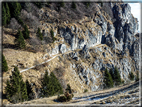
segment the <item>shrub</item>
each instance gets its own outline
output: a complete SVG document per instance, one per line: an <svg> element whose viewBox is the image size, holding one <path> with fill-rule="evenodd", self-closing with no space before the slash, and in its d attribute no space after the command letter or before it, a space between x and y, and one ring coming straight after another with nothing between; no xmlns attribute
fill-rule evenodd
<svg viewBox="0 0 142 107"><path fill-rule="evenodd" d="M72 90L69 84L67 84L66 92L65 92L63 96L58 96L57 100L61 102L63 102L70 101L73 97L74 96L71 90Z"/></svg>
<svg viewBox="0 0 142 107"><path fill-rule="evenodd" d="M32 46L33 52L38 52L43 50L40 48L41 46L41 42L39 38L30 37L28 41L31 46Z"/></svg>
<svg viewBox="0 0 142 107"><path fill-rule="evenodd" d="M15 18L12 18L10 21L9 27L13 30L16 30L21 28L21 26L17 21Z"/></svg>
<svg viewBox="0 0 142 107"><path fill-rule="evenodd" d="M69 92L64 92L66 93L62 96L58 96L57 100L61 102L63 102L70 101L73 97L75 95L71 94L67 93Z"/></svg>
<svg viewBox="0 0 142 107"><path fill-rule="evenodd" d="M32 10L29 13L26 10L24 10L22 8L20 16L19 16L20 18L24 23L25 24L30 27L29 28L31 28L35 30L34 32L36 32L37 29L40 24L39 19L37 13L39 12L37 11L38 9L37 8L34 8L34 6L33 5L29 5L29 7L31 6L32 7ZM29 4L31 4L30 2ZM36 9L37 9L37 10ZM19 21L18 21L19 22Z"/></svg>
<svg viewBox="0 0 142 107"><path fill-rule="evenodd" d="M61 102L67 101L67 100L66 96L60 96L56 99Z"/></svg>
<svg viewBox="0 0 142 107"><path fill-rule="evenodd" d="M86 90L85 88L84 93L88 92L87 88Z"/></svg>
<svg viewBox="0 0 142 107"><path fill-rule="evenodd" d="M36 70L40 70L43 66L39 64L41 63L37 62L39 61L37 60L34 61L35 68Z"/></svg>

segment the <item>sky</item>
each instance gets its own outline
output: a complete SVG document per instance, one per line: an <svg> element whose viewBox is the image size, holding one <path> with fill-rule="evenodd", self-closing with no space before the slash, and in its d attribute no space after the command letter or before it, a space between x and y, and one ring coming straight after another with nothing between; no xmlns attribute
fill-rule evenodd
<svg viewBox="0 0 142 107"><path fill-rule="evenodd" d="M140 32L140 28L141 30L140 26L141 21L140 18L141 13L140 15L141 12L140 7L140 3L128 3L131 7L131 12L135 18L137 18L139 22L139 27L138 31Z"/></svg>
<svg viewBox="0 0 142 107"><path fill-rule="evenodd" d="M141 8L141 4L139 3L142 3L142 0L122 0L127 3L131 6L131 12L135 18L137 18L139 22L139 27L138 31L140 32L141 26L140 27L141 22L141 18L140 17L142 12ZM130 2L131 2L131 3L130 4Z"/></svg>

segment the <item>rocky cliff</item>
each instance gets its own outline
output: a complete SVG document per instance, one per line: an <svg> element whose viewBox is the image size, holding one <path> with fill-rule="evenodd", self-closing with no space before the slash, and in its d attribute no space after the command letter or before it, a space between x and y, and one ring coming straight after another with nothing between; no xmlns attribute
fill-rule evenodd
<svg viewBox="0 0 142 107"><path fill-rule="evenodd" d="M81 63L75 64L75 62L74 61L71 65L71 69L75 69L75 71L79 77L81 81L85 81L83 82L88 85L91 89L93 91L99 88L100 87L96 84L98 83L97 78L101 78L102 72L105 68L109 68L107 69L113 68L117 66L121 75L121 78L126 82L128 79L128 75L131 71L135 73L135 72L139 70L139 37L137 34L138 26L138 22L136 18L131 14L131 8L129 4L120 3L106 3L103 5L108 5L113 14L113 18L110 17L109 13L105 12L106 11L102 9L98 3L97 7L98 5L98 10L94 15L94 17L85 17L77 22L75 23L66 23L66 22L61 26L55 26L57 27L57 31L58 33L54 36L58 36L62 41L63 42L57 41L56 42L56 46L50 50L50 55L55 55L61 53L65 53L69 51L74 51L80 49L82 50L80 50L74 53L74 52L65 55L64 57L67 61L68 58L76 59L74 60L77 61L81 60ZM89 65L84 65L84 63L89 63ZM82 61L85 60L85 62ZM100 47L98 46L101 45Z"/></svg>
<svg viewBox="0 0 142 107"><path fill-rule="evenodd" d="M58 65L60 62L60 65L65 66L68 72L65 77L66 82L69 83L74 90L82 92L86 89L93 91L99 90L103 88L103 73L106 68L113 69L116 65L120 73L122 79L125 82L129 81L128 76L131 71L135 74L139 69L139 64L140 60L139 49L140 48L139 41L139 35L137 34L138 26L138 22L136 18L131 14L131 8L129 4L121 3L113 3L103 3L103 8L99 3L95 3L95 8L98 10L89 15L85 15L74 22L69 22L71 21L66 20L61 23L59 19L53 22L46 21L45 19L57 19L53 13L55 13L57 17L61 15L55 10L48 7L41 8L39 11L40 23L41 23L40 27L42 32L44 36L44 40L50 37L50 30L52 29L54 32L54 36L56 39L54 43L47 44L48 49L45 49L46 53L51 57L61 54L58 58L54 60L54 64ZM56 66L49 63L48 70L49 68L51 73ZM105 6L106 6L108 10L105 10ZM77 5L81 5L79 2ZM68 66L64 65L68 64Z"/></svg>

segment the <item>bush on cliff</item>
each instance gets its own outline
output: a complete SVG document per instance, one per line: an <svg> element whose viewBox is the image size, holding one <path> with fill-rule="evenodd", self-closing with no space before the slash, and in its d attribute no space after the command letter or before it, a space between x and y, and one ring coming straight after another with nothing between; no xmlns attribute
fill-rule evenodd
<svg viewBox="0 0 142 107"><path fill-rule="evenodd" d="M104 88L109 88L113 87L113 80L110 74L107 69L106 67L104 75Z"/></svg>
<svg viewBox="0 0 142 107"><path fill-rule="evenodd" d="M63 102L70 101L73 97L74 96L71 90L72 90L69 84L67 84L66 92L65 92L63 96L58 96L57 100L61 102Z"/></svg>
<svg viewBox="0 0 142 107"><path fill-rule="evenodd" d="M134 80L134 76L133 72L130 72L129 74L129 78L130 80Z"/></svg>

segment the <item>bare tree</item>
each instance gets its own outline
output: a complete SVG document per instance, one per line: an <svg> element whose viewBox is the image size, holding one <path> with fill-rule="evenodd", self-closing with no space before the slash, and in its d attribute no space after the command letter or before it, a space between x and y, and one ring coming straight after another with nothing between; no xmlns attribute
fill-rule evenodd
<svg viewBox="0 0 142 107"><path fill-rule="evenodd" d="M35 52L37 52L41 51L41 47L40 49L41 45L41 41L37 38L35 37L31 37L28 42L29 42L29 43L32 47Z"/></svg>
<svg viewBox="0 0 142 107"><path fill-rule="evenodd" d="M35 32L37 28L40 24L38 17L34 16L31 12L28 13L27 11L22 9L20 17L29 27L35 29Z"/></svg>
<svg viewBox="0 0 142 107"><path fill-rule="evenodd" d="M12 18L9 25L9 29L10 27L13 31L21 28L21 26L17 21L15 18Z"/></svg>

